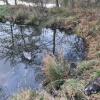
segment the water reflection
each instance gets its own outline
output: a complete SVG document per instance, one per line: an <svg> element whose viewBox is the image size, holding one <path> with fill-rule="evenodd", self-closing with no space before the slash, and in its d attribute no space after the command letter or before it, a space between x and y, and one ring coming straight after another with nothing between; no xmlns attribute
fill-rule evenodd
<svg viewBox="0 0 100 100"><path fill-rule="evenodd" d="M86 55L84 43L84 39L81 38L75 35L67 35L64 33L62 33L58 30L54 30L43 28L45 29L41 29L37 27L28 27L21 25L22 26L12 25L9 23L4 24L0 23L0 59L2 59L0 62L0 84L7 95L10 95L15 92L20 91L20 89L25 88L37 89L37 87L40 88L41 84L40 84L43 79L43 75L41 69L43 63L43 59L46 55L50 53L51 54L58 55L62 52L65 59L73 62L74 61L79 61L84 59ZM37 76L40 77L38 80ZM13 68L11 67L12 65L13 67Z"/></svg>

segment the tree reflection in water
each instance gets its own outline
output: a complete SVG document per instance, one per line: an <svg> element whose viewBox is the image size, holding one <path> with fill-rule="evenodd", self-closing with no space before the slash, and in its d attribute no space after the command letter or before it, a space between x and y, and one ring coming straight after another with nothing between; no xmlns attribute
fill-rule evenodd
<svg viewBox="0 0 100 100"><path fill-rule="evenodd" d="M60 49L63 49L64 55L66 59L74 61L80 60L84 59L86 55L85 50L84 39L81 38L77 36L72 34L73 35L67 35L58 31L58 30L42 29L39 28L41 27L28 27L24 25L18 25L20 26L10 24L10 33L9 31L7 32L6 30L6 32L8 36L4 36L6 37L0 39L1 43L0 55L2 59L5 58L10 61L12 65L23 62L24 63L28 64L32 64L36 62L37 56L38 55L39 57L39 54L43 53L43 55L47 53L48 54L49 52L56 55L59 55ZM27 54L27 58L26 56ZM29 59L30 58L32 59Z"/></svg>

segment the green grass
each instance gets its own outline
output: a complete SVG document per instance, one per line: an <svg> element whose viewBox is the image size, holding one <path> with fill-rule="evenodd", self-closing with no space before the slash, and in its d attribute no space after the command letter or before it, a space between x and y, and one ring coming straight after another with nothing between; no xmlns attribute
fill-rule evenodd
<svg viewBox="0 0 100 100"><path fill-rule="evenodd" d="M9 14L10 15L8 6L2 5L0 5L0 22L5 22L5 16L6 18Z"/></svg>
<svg viewBox="0 0 100 100"><path fill-rule="evenodd" d="M98 77L100 77L100 70L99 70L95 72L94 71L93 77L94 79Z"/></svg>
<svg viewBox="0 0 100 100"><path fill-rule="evenodd" d="M99 50L96 54L97 57L100 58L100 52Z"/></svg>
<svg viewBox="0 0 100 100"><path fill-rule="evenodd" d="M94 68L92 67L97 64L96 63L95 61L83 61L84 62L80 62L78 65L78 72L76 73L81 74L82 74L86 71Z"/></svg>
<svg viewBox="0 0 100 100"><path fill-rule="evenodd" d="M64 79L64 78L68 73L69 70L68 69L69 66L67 62L66 64L62 61L60 61L55 58L48 55L46 58L45 56L44 63L45 66L44 71L47 78L48 79L52 82L57 80Z"/></svg>
<svg viewBox="0 0 100 100"><path fill-rule="evenodd" d="M66 81L62 87L62 88L69 89L70 92L70 90L74 90L79 91L77 90L81 91L83 88L84 90L84 82L79 81L81 80L73 79L70 79L66 80Z"/></svg>
<svg viewBox="0 0 100 100"><path fill-rule="evenodd" d="M9 7L4 5L0 5L0 16L8 16L9 14Z"/></svg>
<svg viewBox="0 0 100 100"><path fill-rule="evenodd" d="M67 97L68 100L70 100L71 96L72 97L76 100L87 100L83 93L83 91L85 83L86 82L75 79L70 79L66 80L66 81L62 87L62 93L65 93Z"/></svg>
<svg viewBox="0 0 100 100"><path fill-rule="evenodd" d="M16 94L9 98L9 100L36 100L36 97L39 95L37 93L31 90L25 90L21 91L21 92Z"/></svg>

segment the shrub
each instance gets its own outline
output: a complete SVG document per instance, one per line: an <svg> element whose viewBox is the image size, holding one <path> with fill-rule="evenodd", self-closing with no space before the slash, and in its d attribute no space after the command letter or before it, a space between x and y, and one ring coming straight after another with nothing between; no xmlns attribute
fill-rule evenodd
<svg viewBox="0 0 100 100"><path fill-rule="evenodd" d="M74 100L87 100L83 93L84 85L85 83L86 82L75 79L68 79L68 81L67 79L62 87L62 93L65 93L68 100L71 100L69 99L74 98Z"/></svg>
<svg viewBox="0 0 100 100"><path fill-rule="evenodd" d="M65 91L65 89L68 90L69 92L76 91L82 91L84 87L84 83L83 85L84 82L81 81L76 79L70 79L66 80L66 81L62 87Z"/></svg>
<svg viewBox="0 0 100 100"><path fill-rule="evenodd" d="M35 92L31 90L23 90L25 91L21 91L21 92L16 94L9 98L9 100L52 100L51 94L50 96L46 91L42 90L42 91Z"/></svg>
<svg viewBox="0 0 100 100"><path fill-rule="evenodd" d="M27 13L21 9L18 11L17 12L15 19L15 23L20 24L24 24L26 19L28 19L28 13Z"/></svg>
<svg viewBox="0 0 100 100"><path fill-rule="evenodd" d="M94 68L92 67L96 65L96 62L93 60L91 61L84 61L78 64L77 74L82 75L80 74L86 73L84 72L92 69Z"/></svg>
<svg viewBox="0 0 100 100"><path fill-rule="evenodd" d="M39 18L33 15L31 15L30 17L29 15L28 21L27 19L26 24L31 25L39 25L40 23Z"/></svg>
<svg viewBox="0 0 100 100"><path fill-rule="evenodd" d="M0 16L0 22L5 22L5 17L4 16Z"/></svg>
<svg viewBox="0 0 100 100"><path fill-rule="evenodd" d="M58 60L54 57L52 57L48 55L44 60L44 64L45 66L44 71L46 76L46 80L48 80L48 82L45 87L46 91L47 91L53 95L55 95L55 90L59 90L62 84L63 86L64 82L64 79L67 78L69 70L68 72L68 64L65 64L63 60L59 59Z"/></svg>
<svg viewBox="0 0 100 100"><path fill-rule="evenodd" d="M50 11L51 14L58 14L65 13L66 9L64 8L51 8Z"/></svg>
<svg viewBox="0 0 100 100"><path fill-rule="evenodd" d="M73 14L72 11L66 8L61 7L59 8L52 8L49 10L49 14L54 15L56 15L57 17L57 15L65 17L67 17Z"/></svg>
<svg viewBox="0 0 100 100"><path fill-rule="evenodd" d="M95 78L100 77L100 70L99 70L95 72L94 71L93 78Z"/></svg>
<svg viewBox="0 0 100 100"><path fill-rule="evenodd" d="M96 54L97 57L100 58L100 52L99 50Z"/></svg>
<svg viewBox="0 0 100 100"><path fill-rule="evenodd" d="M64 62L59 62L58 59L57 61L55 57L52 57L48 55L44 60L44 66L45 64L44 69L44 71L47 79L51 80L49 81L61 80L59 79L64 79L64 77L68 74L67 70L68 71L67 67L68 69L68 64L64 64Z"/></svg>
<svg viewBox="0 0 100 100"><path fill-rule="evenodd" d="M9 10L8 12L9 7L4 5L0 5L0 16L5 16L9 15Z"/></svg>

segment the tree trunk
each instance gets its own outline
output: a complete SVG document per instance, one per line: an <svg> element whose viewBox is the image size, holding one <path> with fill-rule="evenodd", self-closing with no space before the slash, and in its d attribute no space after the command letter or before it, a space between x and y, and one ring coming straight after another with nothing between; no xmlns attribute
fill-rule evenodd
<svg viewBox="0 0 100 100"><path fill-rule="evenodd" d="M70 0L70 4L71 8L74 8L74 0Z"/></svg>
<svg viewBox="0 0 100 100"><path fill-rule="evenodd" d="M15 0L15 5L17 5L17 0Z"/></svg>
<svg viewBox="0 0 100 100"><path fill-rule="evenodd" d="M5 5L9 5L8 0L4 0L4 2L7 4Z"/></svg>
<svg viewBox="0 0 100 100"><path fill-rule="evenodd" d="M56 7L59 7L59 2L60 1L56 0Z"/></svg>
<svg viewBox="0 0 100 100"><path fill-rule="evenodd" d="M63 0L63 4L66 8L68 5L69 0Z"/></svg>

